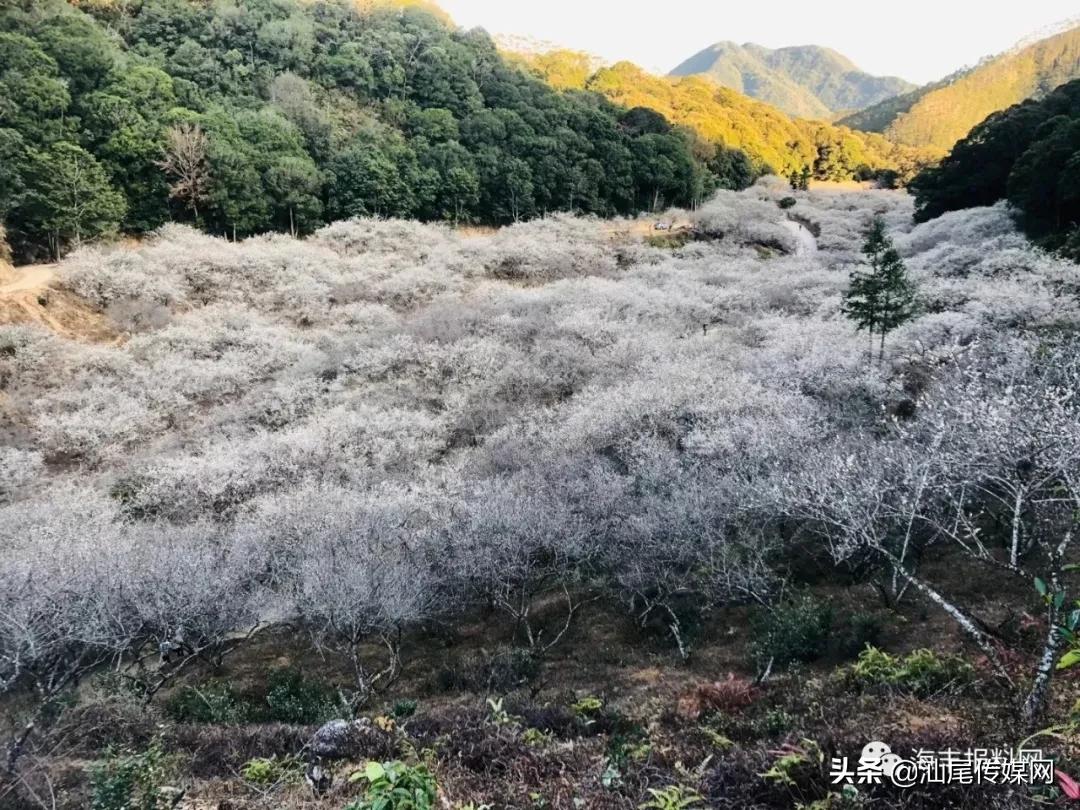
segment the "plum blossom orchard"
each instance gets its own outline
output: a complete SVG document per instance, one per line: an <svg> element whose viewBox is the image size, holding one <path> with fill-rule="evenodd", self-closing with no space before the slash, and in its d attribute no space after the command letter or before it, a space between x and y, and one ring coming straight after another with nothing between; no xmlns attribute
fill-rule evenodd
<svg viewBox="0 0 1080 810"><path fill-rule="evenodd" d="M936 553L958 553L1010 575L1057 577L1070 549L1061 543L1080 498L1078 404L1063 393L1080 380L1074 332L1080 322L1076 267L1029 247L1002 205L953 213L913 228L908 196L886 191L800 193L792 214L817 236L818 252L802 252L776 201L790 191L767 181L744 192L722 192L692 215L696 238L660 245L625 235L634 224L555 216L468 238L446 227L391 219L332 223L304 241L277 234L232 243L173 225L135 249L82 248L60 265L61 284L109 313L127 335L113 344L87 344L28 326L0 326L0 687L30 685L47 697L101 662L123 663L166 642L190 655L218 656L239 633L283 619L307 629L315 643L352 661L358 702L395 673L401 632L484 605L495 607L528 650L541 656L589 598L619 601L644 623L659 618L685 655L693 652L679 625L687 603L702 613L729 603L769 603L784 585L793 545L812 539L822 557L861 568L893 599L914 583L993 651L965 611L921 576L919 562ZM889 335L882 364L867 362L865 340L841 313L841 299L869 223L881 216L917 288L918 316ZM540 599L565 606L556 619L536 620Z"/></svg>

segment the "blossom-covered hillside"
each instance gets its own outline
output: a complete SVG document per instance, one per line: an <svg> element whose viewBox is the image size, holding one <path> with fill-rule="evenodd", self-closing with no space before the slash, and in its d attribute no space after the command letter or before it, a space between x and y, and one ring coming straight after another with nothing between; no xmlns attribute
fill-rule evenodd
<svg viewBox="0 0 1080 810"><path fill-rule="evenodd" d="M915 600L943 616L932 562L985 543L964 564L1019 581L1015 610L1030 609L1030 579L1064 514L1037 488L1052 481L1057 500L1074 497L1076 406L1053 393L1080 376L1071 336L1080 322L1075 267L1031 248L1001 206L956 212L913 228L910 197L886 191L800 193L787 210L776 204L789 191L767 181L743 192L722 192L698 211L664 216L693 226L664 232L647 224L556 216L468 237L444 226L375 219L334 223L303 240L275 234L234 243L171 225L137 247L83 248L59 266L59 285L105 313L121 336L113 342L87 342L31 326L0 326L0 687L55 697L67 681L98 666L137 673L144 688L176 663L155 664L159 650L182 650L184 663L220 659L251 629L287 625L348 672L336 685L353 712L367 711L401 668L442 655L432 627L454 627L480 610L521 654L540 667L568 631L588 634L590 609L625 610L643 629L655 621L675 668L698 649L697 634L729 609L780 610L812 566L838 582L874 583L899 605ZM873 217L882 217L917 289L918 316L888 336L881 362L841 311L842 296ZM500 788L452 776L465 766L434 743L434 769L453 800L498 801L497 791L544 791L544 778ZM1032 430L1057 449L1030 457L1032 500L1014 513L992 481L1008 479ZM635 807L649 796L631 757L605 806ZM678 777L721 807L723 746L699 774ZM788 664L774 653L737 664L746 678L781 673ZM1018 636L1002 662L1021 689L1029 642ZM966 617L984 603L946 592L946 605ZM817 251L800 250L799 227L815 235ZM994 653L981 630L968 655ZM979 522L979 533L964 535L955 520ZM26 775L40 796L41 769ZM1022 535L1009 557L1010 525ZM669 763L652 778L675 779ZM827 784L803 797L825 799Z"/></svg>

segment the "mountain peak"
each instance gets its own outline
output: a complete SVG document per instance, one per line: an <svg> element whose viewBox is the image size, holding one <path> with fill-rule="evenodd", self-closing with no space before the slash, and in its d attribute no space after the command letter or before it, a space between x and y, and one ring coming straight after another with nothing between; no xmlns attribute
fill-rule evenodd
<svg viewBox="0 0 1080 810"><path fill-rule="evenodd" d="M740 44L730 41L719 41L698 52L674 68L670 75L681 76L703 74L726 86L778 107L788 113L799 117L830 119L844 111L864 108L890 97L914 89L914 85L896 77L877 77L862 71L847 57L832 49L816 45L800 45L771 49L755 43Z"/></svg>

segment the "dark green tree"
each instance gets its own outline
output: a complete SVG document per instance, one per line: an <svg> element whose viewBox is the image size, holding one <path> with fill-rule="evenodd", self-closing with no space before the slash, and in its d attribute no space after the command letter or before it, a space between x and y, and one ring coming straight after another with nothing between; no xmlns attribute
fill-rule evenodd
<svg viewBox="0 0 1080 810"><path fill-rule="evenodd" d="M923 171L911 182L910 188L916 195L916 221L927 221L949 211L978 206L990 205L1006 197L1009 178L1018 160L1043 136L1049 134L1042 126L1048 121L1062 115L1074 119L1080 116L1080 80L1074 80L1058 88L1041 100L1030 100L991 115L954 146L950 154L937 165Z"/></svg>
<svg viewBox="0 0 1080 810"><path fill-rule="evenodd" d="M809 166L804 165L801 170L792 173L789 178L789 183L793 191L805 191L809 189L809 182L812 176L812 173Z"/></svg>
<svg viewBox="0 0 1080 810"><path fill-rule="evenodd" d="M322 212L322 204L319 196L322 182L321 176L313 162L306 156L281 156L267 171L264 178L265 185L273 201L275 224L280 223L282 228L287 221L288 232L294 236L309 232L318 222Z"/></svg>
<svg viewBox="0 0 1080 810"><path fill-rule="evenodd" d="M55 61L34 40L19 34L0 32L0 127L16 129L27 143L42 143L58 138L62 133L61 117L70 104L70 95Z"/></svg>
<svg viewBox="0 0 1080 810"><path fill-rule="evenodd" d="M127 202L122 229L140 234L174 217L232 237L274 229L306 233L326 218L366 215L506 223L559 210L611 215L666 205L695 206L718 186L740 188L753 179L742 152L723 150L646 107L627 111L594 92L576 89L557 92L519 64L506 61L484 31L459 31L431 5L289 0L147 0L119 3L97 0L6 0L0 3L0 178L0 204L19 259L53 242L31 215L26 157L62 140L89 152ZM170 140L180 125L200 128L206 143L184 166L169 160Z"/></svg>
<svg viewBox="0 0 1080 810"><path fill-rule="evenodd" d="M646 134L635 139L632 143L635 170L634 179L638 192L638 205L653 212L666 205L691 205L693 195L694 165L682 139L677 135Z"/></svg>
<svg viewBox="0 0 1080 810"><path fill-rule="evenodd" d="M913 317L915 313L915 289L907 274L903 261L886 232L883 220L876 217L868 230L862 251L866 258L866 264L851 271L849 287L844 296L843 311L856 325L857 330L867 329L870 339L870 355L872 358L875 332L879 337L878 361L882 360L886 335Z"/></svg>
<svg viewBox="0 0 1080 810"><path fill-rule="evenodd" d="M757 178L758 174L746 153L741 150L728 148L722 145L717 145L713 156L708 160L708 167L715 176L718 188L733 190L742 190L752 185Z"/></svg>
<svg viewBox="0 0 1080 810"><path fill-rule="evenodd" d="M328 213L331 219L343 219L360 216L385 216L408 217L417 215L417 196L434 193L433 180L422 176L415 153L396 133L364 133L333 157L329 164Z"/></svg>
<svg viewBox="0 0 1080 810"><path fill-rule="evenodd" d="M455 222L472 218L479 196L479 179L474 161L468 150L456 141L428 145L420 140L418 154L421 168L429 175L436 191L422 208L421 213L425 219L438 219Z"/></svg>
<svg viewBox="0 0 1080 810"><path fill-rule="evenodd" d="M64 247L70 244L76 247L84 240L115 231L119 226L126 210L123 196L110 185L105 169L87 151L72 143L61 141L33 155L29 172L29 188L22 206L27 224L46 237L54 257L59 258Z"/></svg>
<svg viewBox="0 0 1080 810"><path fill-rule="evenodd" d="M86 94L79 99L83 133L82 145L94 154L106 170L113 185L125 195L128 210L123 225L125 230L137 233L153 230L169 219L168 184L158 165L166 140L166 121L173 113L176 103L172 79L161 70L145 65L135 65L113 72L100 89Z"/></svg>
<svg viewBox="0 0 1080 810"><path fill-rule="evenodd" d="M207 158L210 176L204 219L212 230L234 239L267 229L270 223L270 211L269 200L264 192L259 163L252 154L252 147L234 131L214 129L215 123L210 119L207 126L212 129L208 139Z"/></svg>
<svg viewBox="0 0 1080 810"><path fill-rule="evenodd" d="M67 79L70 92L75 98L99 88L107 79L121 54L103 29L86 16L73 14L56 14L45 18L35 31L35 39L57 63L61 72Z"/></svg>
<svg viewBox="0 0 1080 810"><path fill-rule="evenodd" d="M1021 212L1029 231L1037 235L1060 233L1080 223L1080 190L1077 186L1076 166L1080 163L1080 113L1074 118L1064 115L1055 116L1042 124L1035 133L1033 143L1017 160L1008 179L1006 188L1008 200Z"/></svg>
<svg viewBox="0 0 1080 810"><path fill-rule="evenodd" d="M0 128L0 223L6 220L20 205L26 191L27 173L30 155L22 136L14 129Z"/></svg>

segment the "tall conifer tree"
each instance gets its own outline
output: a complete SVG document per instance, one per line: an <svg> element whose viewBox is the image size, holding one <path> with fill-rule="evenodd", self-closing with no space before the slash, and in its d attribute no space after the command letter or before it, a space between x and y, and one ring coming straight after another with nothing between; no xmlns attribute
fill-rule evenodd
<svg viewBox="0 0 1080 810"><path fill-rule="evenodd" d="M878 355L879 363L883 356L885 338L887 334L912 318L915 312L915 288L908 276L903 261L886 232L883 220L876 217L868 231L862 250L867 259L867 264L855 268L851 274L849 287L844 297L843 311L855 323L858 330L866 328L870 337L870 356L873 356L873 341L875 333L880 337Z"/></svg>

